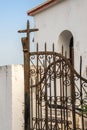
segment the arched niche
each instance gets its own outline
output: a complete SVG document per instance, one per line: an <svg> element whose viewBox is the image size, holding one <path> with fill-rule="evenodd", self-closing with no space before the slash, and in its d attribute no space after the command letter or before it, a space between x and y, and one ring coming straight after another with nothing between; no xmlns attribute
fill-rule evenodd
<svg viewBox="0 0 87 130"><path fill-rule="evenodd" d="M67 55L67 59L68 57L73 65L74 63L74 39L72 33L68 30L64 30L64 31L60 33L58 41L58 45L60 50L62 51L60 52L64 54L62 55Z"/></svg>

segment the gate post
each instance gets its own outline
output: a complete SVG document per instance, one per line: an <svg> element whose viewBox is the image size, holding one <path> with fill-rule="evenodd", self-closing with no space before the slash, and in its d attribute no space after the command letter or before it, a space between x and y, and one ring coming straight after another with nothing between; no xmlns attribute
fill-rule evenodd
<svg viewBox="0 0 87 130"><path fill-rule="evenodd" d="M24 55L24 96L25 104L24 102L25 107L24 105L25 108L24 109L25 113L24 111L25 115L24 117L25 123L25 130L29 130L28 127L29 129L30 119L30 92L29 79L29 71L30 73L29 69L30 71L29 62L29 51L28 53L29 48L27 47L27 43L26 45L28 39L26 38L22 38L22 43ZM26 50L25 48L26 46Z"/></svg>
<svg viewBox="0 0 87 130"><path fill-rule="evenodd" d="M29 76L30 69L29 60L29 56L30 44L30 40L29 31L28 31L30 27L29 26L29 21L27 21L27 30L20 30L17 32L22 33L27 33L27 37L21 38L22 45L23 49L24 57L24 130L30 130L30 92L29 79L30 79Z"/></svg>
<svg viewBox="0 0 87 130"><path fill-rule="evenodd" d="M21 38L22 45L24 54L24 130L30 130L30 33L36 31L38 31L38 29L30 29L30 25L28 20L27 23L27 29L23 30L20 30L17 32L22 33L27 33L27 36L23 38Z"/></svg>

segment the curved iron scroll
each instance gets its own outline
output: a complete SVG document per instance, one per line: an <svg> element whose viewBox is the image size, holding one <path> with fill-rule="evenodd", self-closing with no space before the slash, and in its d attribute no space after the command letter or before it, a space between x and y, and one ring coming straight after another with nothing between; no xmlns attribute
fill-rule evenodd
<svg viewBox="0 0 87 130"><path fill-rule="evenodd" d="M69 61L69 60L65 58L62 54L54 52L47 52L49 53L45 52L37 52L39 53L35 52L34 52L30 53L30 55L31 57L35 55L39 56L42 55L49 55L47 56L51 55L49 56L53 55L58 57L61 58L49 64L48 67L46 67L44 71L45 71L43 76L41 80L41 82L40 80L37 84L30 86L33 87L37 86L42 83L45 78L45 76L49 70L52 66L52 65L56 64L60 62L64 62L63 61L68 65L69 69L73 71L73 75L74 73L78 79L79 78L86 83L87 83L87 79L86 79L78 74L78 73L73 67ZM32 64L34 67L36 70L36 66L33 64ZM31 72L31 77L32 75L32 74ZM32 69L30 70L32 71Z"/></svg>

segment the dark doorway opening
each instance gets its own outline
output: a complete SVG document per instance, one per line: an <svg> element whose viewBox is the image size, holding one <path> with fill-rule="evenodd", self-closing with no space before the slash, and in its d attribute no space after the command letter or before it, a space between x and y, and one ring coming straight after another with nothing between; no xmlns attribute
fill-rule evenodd
<svg viewBox="0 0 87 130"><path fill-rule="evenodd" d="M73 35L70 40L69 50L70 52L69 51L70 57L70 61L73 66L74 64L74 53L73 40Z"/></svg>

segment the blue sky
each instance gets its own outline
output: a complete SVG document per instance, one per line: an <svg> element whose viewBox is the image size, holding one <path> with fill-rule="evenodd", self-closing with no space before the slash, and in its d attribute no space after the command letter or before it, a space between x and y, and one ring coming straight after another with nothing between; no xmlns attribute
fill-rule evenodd
<svg viewBox="0 0 87 130"><path fill-rule="evenodd" d="M25 29L26 27L26 21L29 20L30 20L30 24L32 28L33 26L33 18L28 16L27 15L27 11L32 8L41 3L45 1L43 0L0 0L0 66L4 65L19 64L23 64L23 57L21 41L21 37L26 35L22 34L24 35L20 34L18 34L17 31L21 29ZM33 51L33 48L32 49Z"/></svg>

